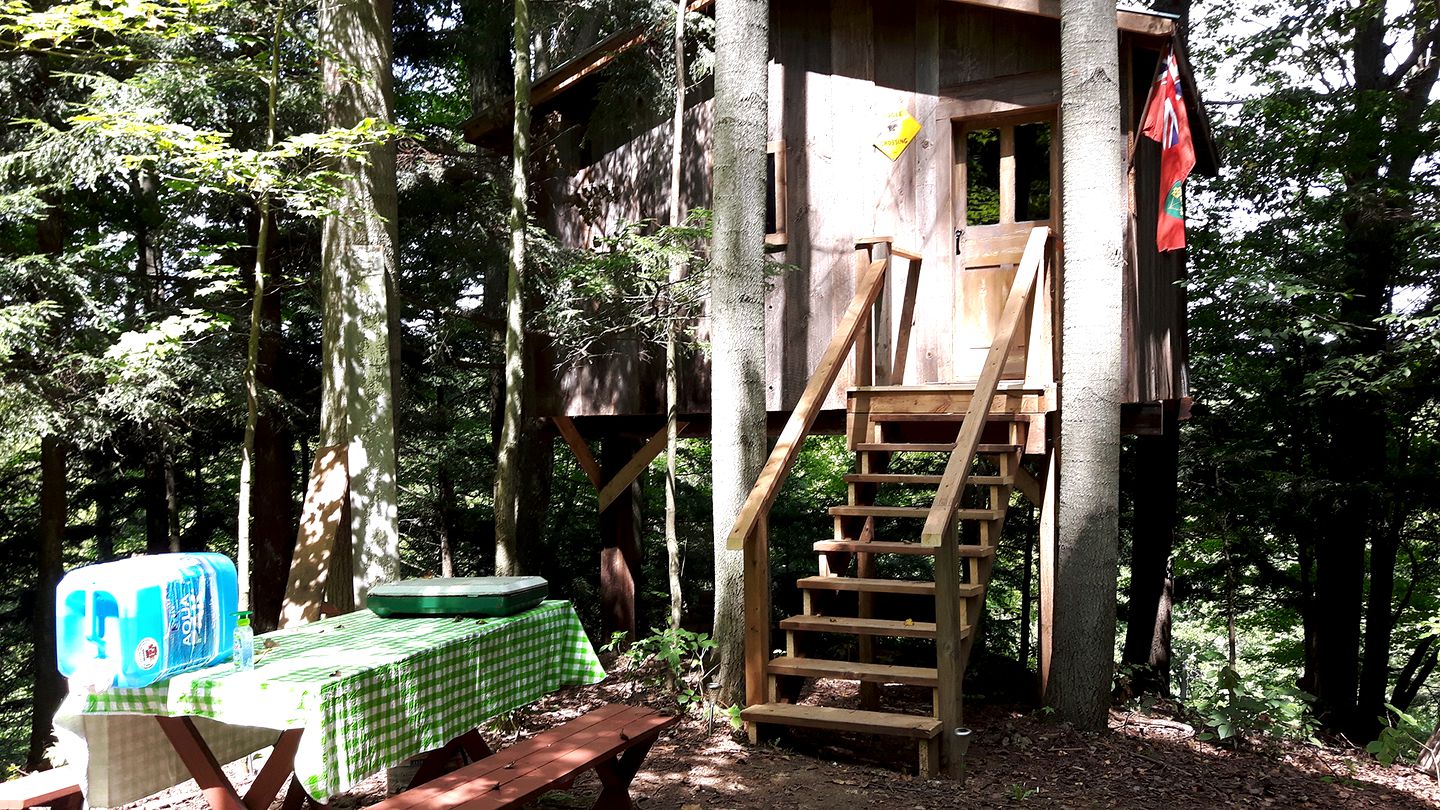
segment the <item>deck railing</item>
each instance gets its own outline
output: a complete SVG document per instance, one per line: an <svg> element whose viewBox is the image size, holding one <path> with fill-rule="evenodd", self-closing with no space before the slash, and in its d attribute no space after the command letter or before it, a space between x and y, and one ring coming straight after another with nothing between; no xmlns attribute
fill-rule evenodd
<svg viewBox="0 0 1440 810"><path fill-rule="evenodd" d="M962 679L968 638L974 637L965 633L959 581L958 510L988 416L989 404L995 395L1005 361L1020 332L1022 322L1048 253L1049 228L1037 226L1030 234L994 338L971 400L972 406L963 419L955 445L949 457L921 535L921 544L936 547L934 570L936 605L937 708L942 725L942 758L947 758L947 770L956 774L958 768L951 750L952 735L962 726Z"/></svg>
<svg viewBox="0 0 1440 810"><path fill-rule="evenodd" d="M816 369L811 376L736 519L728 539L728 548L744 550L746 643L745 673L747 706L765 702L766 677L765 666L769 651L770 609L767 517L772 505L826 399L853 349L857 384L870 384L875 375L876 345L871 333L873 311L885 287L892 256L902 256L910 261L910 271L900 317L913 318L914 295L918 285L919 254L891 246L889 238L873 238L856 242L858 276L855 293ZM902 322L901 335L893 353L887 350L889 327L882 315L881 372L886 381L902 376L909 339L908 322ZM874 247L886 244L885 256L874 258Z"/></svg>

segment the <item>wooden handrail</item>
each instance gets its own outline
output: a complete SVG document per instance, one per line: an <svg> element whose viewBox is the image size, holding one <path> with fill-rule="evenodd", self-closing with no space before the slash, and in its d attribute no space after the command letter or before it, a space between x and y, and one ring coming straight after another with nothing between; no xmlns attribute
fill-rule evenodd
<svg viewBox="0 0 1440 810"><path fill-rule="evenodd" d="M964 418L954 449L949 457L921 536L921 545L937 547L956 529L956 514L988 414L1007 356L1017 337L1024 312L1045 257L1045 250L1050 234L1049 227L1037 226L1031 231L991 347L971 399L972 406Z"/></svg>
<svg viewBox="0 0 1440 810"><path fill-rule="evenodd" d="M889 258L873 260L857 284L856 293L844 314L831 341L790 416L745 502L727 539L727 547L733 550L744 548L745 539L752 533L758 519L771 508L783 481L798 455L802 444L855 342L857 335L868 319L884 282Z"/></svg>

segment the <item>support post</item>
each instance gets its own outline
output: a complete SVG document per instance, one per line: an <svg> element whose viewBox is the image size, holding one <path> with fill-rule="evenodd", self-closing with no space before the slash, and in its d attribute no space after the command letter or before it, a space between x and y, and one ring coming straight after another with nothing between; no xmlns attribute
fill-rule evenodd
<svg viewBox="0 0 1440 810"><path fill-rule="evenodd" d="M637 638L636 586L640 576L640 532L643 524L640 511L642 500L640 478L636 477L615 494L614 500L599 514L602 543L600 564L602 632L607 640L615 632L624 632L630 642ZM626 466L639 448L634 440L618 436L604 438L601 455L601 465L605 478L612 478Z"/></svg>
<svg viewBox="0 0 1440 810"><path fill-rule="evenodd" d="M1048 698L1053 647L1055 558L1058 523L1058 490L1059 444L1057 440L1048 454L1041 497L1041 509L1038 534L1039 608L1037 651L1037 674L1042 703Z"/></svg>
<svg viewBox="0 0 1440 810"><path fill-rule="evenodd" d="M962 761L955 748L954 730L963 725L963 684L961 624L963 620L959 590L958 551L958 524L952 520L936 551L935 557L936 619L936 648L938 685L937 706L941 727L941 757L946 775L956 779L961 775Z"/></svg>
<svg viewBox="0 0 1440 810"><path fill-rule="evenodd" d="M745 540L743 551L745 623L745 698L747 707L767 703L767 682L766 673L770 647L770 584L768 530L768 515L762 513L756 521L752 535ZM752 739L754 727L752 722Z"/></svg>

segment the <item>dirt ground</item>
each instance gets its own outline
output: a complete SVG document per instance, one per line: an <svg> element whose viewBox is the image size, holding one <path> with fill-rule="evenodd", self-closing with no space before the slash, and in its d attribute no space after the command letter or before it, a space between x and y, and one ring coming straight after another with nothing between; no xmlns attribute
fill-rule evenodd
<svg viewBox="0 0 1440 810"><path fill-rule="evenodd" d="M1032 714L999 706L967 706L967 720L974 730L964 783L916 778L913 745L826 732L798 732L754 747L721 716L710 723L698 708L656 744L631 789L638 809L710 810L784 807L820 810L1028 807L1182 810L1189 808L1382 808L1397 810L1440 807L1440 788L1428 777L1405 767L1384 767L1356 752L1289 744L1254 745L1240 753L1195 740L1192 728L1168 718L1112 711L1109 734L1080 733ZM486 732L492 746L503 746L611 701L667 708L675 705L661 693L612 676L600 685L564 690L516 714L507 728ZM204 805L193 782L126 807L130 810L202 810ZM534 806L543 808L588 808L599 788L593 776L586 775L568 792L549 793ZM331 803L336 810L365 807L384 797L385 775L376 775ZM857 698L854 685L822 681L801 698L839 705ZM227 769L238 775L244 766L236 763Z"/></svg>

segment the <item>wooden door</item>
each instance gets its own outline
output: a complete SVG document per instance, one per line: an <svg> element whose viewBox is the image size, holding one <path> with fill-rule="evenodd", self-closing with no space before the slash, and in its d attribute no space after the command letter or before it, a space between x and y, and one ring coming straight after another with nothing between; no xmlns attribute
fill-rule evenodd
<svg viewBox="0 0 1440 810"><path fill-rule="evenodd" d="M954 145L954 248L957 275L955 310L957 317L955 343L957 377L962 380L977 377L985 354L989 350L1013 277L1032 228L1059 221L1059 148L1053 110L1002 117L953 121ZM1025 377L1025 356L1031 332L1028 321L1017 344L1008 357L1003 377L1011 379Z"/></svg>

